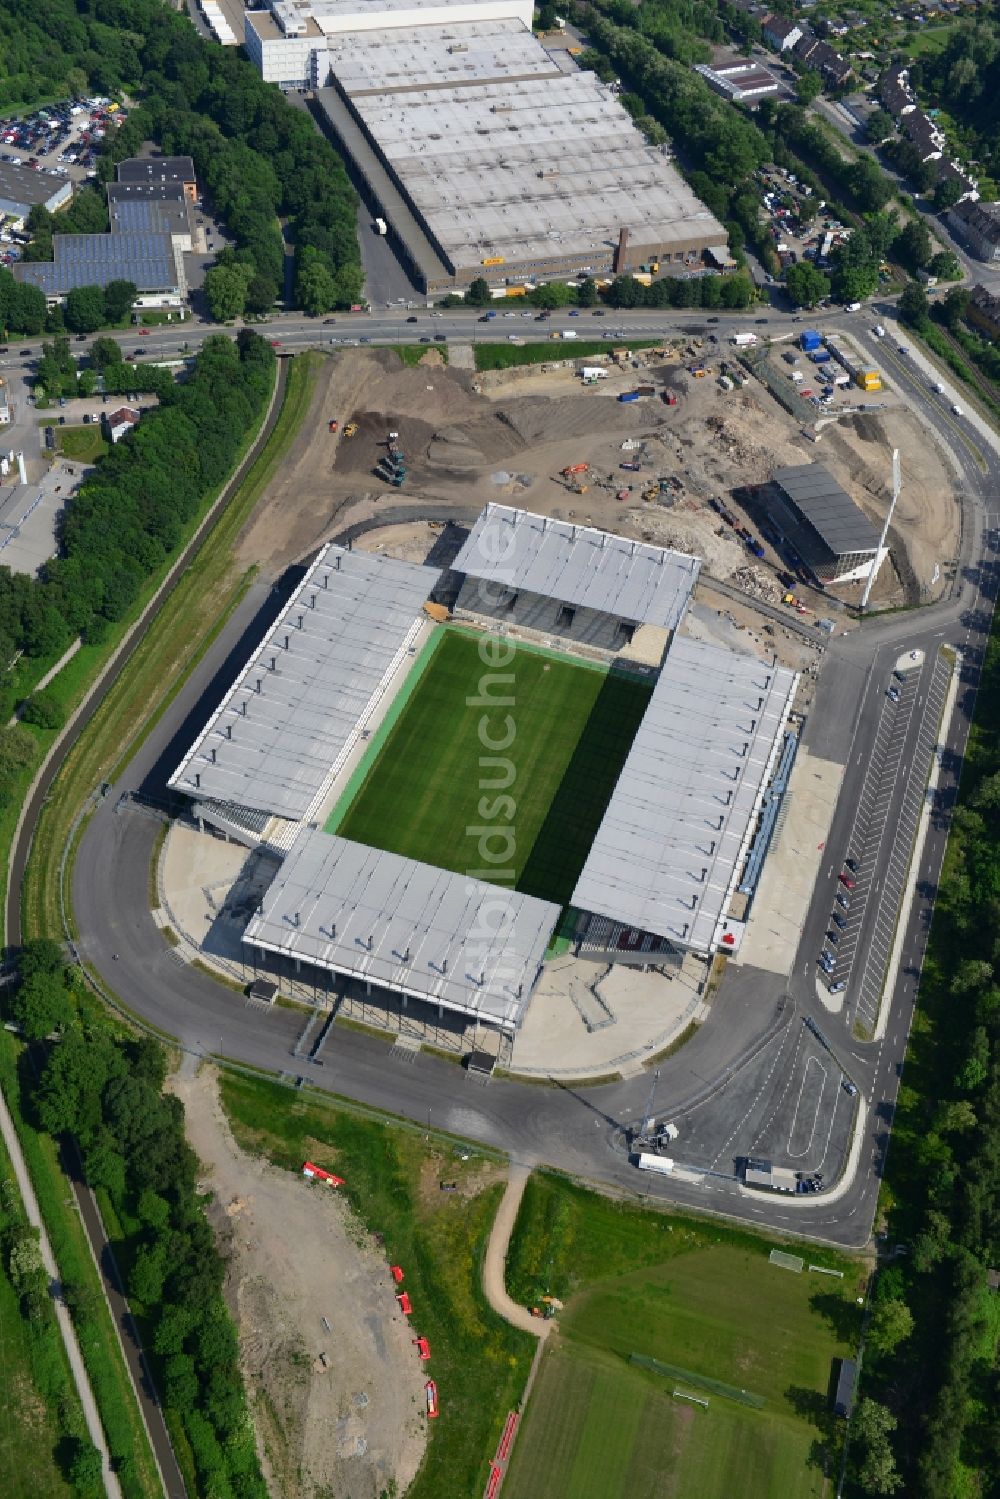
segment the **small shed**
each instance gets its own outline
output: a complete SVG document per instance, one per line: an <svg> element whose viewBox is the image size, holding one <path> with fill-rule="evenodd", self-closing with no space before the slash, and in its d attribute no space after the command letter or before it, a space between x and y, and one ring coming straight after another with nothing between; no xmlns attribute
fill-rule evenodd
<svg viewBox="0 0 1000 1499"><path fill-rule="evenodd" d="M270 1005L274 1003L277 995L277 984L257 977L248 987L247 996L250 1000Z"/></svg>
<svg viewBox="0 0 1000 1499"><path fill-rule="evenodd" d="M841 1360L834 1400L834 1411L836 1415L845 1419L849 1418L853 1409L857 1376L857 1365L855 1360L845 1359Z"/></svg>

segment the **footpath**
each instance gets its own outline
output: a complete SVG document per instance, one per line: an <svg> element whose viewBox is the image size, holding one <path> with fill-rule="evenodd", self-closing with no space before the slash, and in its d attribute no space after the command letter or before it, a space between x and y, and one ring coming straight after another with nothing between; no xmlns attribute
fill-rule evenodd
<svg viewBox="0 0 1000 1499"><path fill-rule="evenodd" d="M29 1224L39 1230L41 1258L49 1281L55 1311L71 1371L82 1406L90 1440L101 1454L104 1488L109 1499L122 1499L118 1478L111 1468L110 1456L97 1408L73 1325L63 1298L56 1262L40 1213L37 1200L6 1100L0 1090L0 1134L10 1158Z"/></svg>

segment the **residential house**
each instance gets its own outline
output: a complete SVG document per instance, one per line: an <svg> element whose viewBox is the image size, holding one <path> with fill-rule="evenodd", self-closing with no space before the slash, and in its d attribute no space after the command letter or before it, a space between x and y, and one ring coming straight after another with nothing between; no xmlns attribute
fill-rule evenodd
<svg viewBox="0 0 1000 1499"><path fill-rule="evenodd" d="M950 226L965 241L976 256L985 261L1000 261L1000 204L968 201L957 206L948 213L947 220Z"/></svg>
<svg viewBox="0 0 1000 1499"><path fill-rule="evenodd" d="M764 41L776 51L780 53L792 49L803 35L802 28L793 20L773 13L766 16L761 24Z"/></svg>
<svg viewBox="0 0 1000 1499"><path fill-rule="evenodd" d="M993 338L1000 336L1000 298L980 284L972 289L966 315L967 321Z"/></svg>
<svg viewBox="0 0 1000 1499"><path fill-rule="evenodd" d="M134 428L140 422L140 413L132 408L123 406L105 416L106 429L110 440L113 444L118 442Z"/></svg>

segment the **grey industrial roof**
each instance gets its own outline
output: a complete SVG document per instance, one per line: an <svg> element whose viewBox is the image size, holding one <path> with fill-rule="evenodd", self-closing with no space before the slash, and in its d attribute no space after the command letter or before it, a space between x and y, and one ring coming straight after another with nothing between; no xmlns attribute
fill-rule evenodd
<svg viewBox="0 0 1000 1499"><path fill-rule="evenodd" d="M179 156L177 157L150 157L126 159L118 164L117 175L119 182L167 181L195 182L195 169L191 156Z"/></svg>
<svg viewBox="0 0 1000 1499"><path fill-rule="evenodd" d="M302 830L244 934L244 942L322 967L513 1028L528 1001L550 937L560 914L560 906L308 828Z"/></svg>
<svg viewBox="0 0 1000 1499"><path fill-rule="evenodd" d="M374 92L462 87L499 78L558 77L561 70L530 32L513 16L504 19L465 22L461 25L429 25L403 32L405 46L400 46L400 31L387 30L364 35L364 45L357 46L357 33L330 40L331 61L339 86L352 99Z"/></svg>
<svg viewBox="0 0 1000 1499"><path fill-rule="evenodd" d="M624 620L674 629L682 617L702 563L696 557L612 535L602 531L491 503L481 514L452 565L455 570L514 592L522 590L610 614Z"/></svg>
<svg viewBox="0 0 1000 1499"><path fill-rule="evenodd" d="M190 223L186 200L169 201L155 198L129 199L112 200L108 205L114 234L122 233L165 232L173 235L184 236L190 234Z"/></svg>
<svg viewBox="0 0 1000 1499"><path fill-rule="evenodd" d="M729 650L684 637L675 638L573 894L572 904L702 952L713 949L752 836L761 797L776 756L797 683L796 673Z"/></svg>
<svg viewBox="0 0 1000 1499"><path fill-rule="evenodd" d="M55 177L45 172L0 160L0 199L30 207L47 204L67 187L67 178Z"/></svg>
<svg viewBox="0 0 1000 1499"><path fill-rule="evenodd" d="M54 261L50 262L18 263L14 268L15 279L38 285L47 295L57 295L78 287L92 285L105 286L110 280L122 279L132 281L141 292L177 289L179 280L170 235L163 231L147 232L117 232L109 234L56 234L53 238Z"/></svg>
<svg viewBox="0 0 1000 1499"><path fill-rule="evenodd" d="M263 643L256 651L168 783L179 792L295 820L304 819L332 781L340 758L348 752L368 711L380 697L385 679L405 657L422 617L422 606L439 574L434 569L329 545L321 551Z"/></svg>
<svg viewBox="0 0 1000 1499"><path fill-rule="evenodd" d="M187 202L183 180L116 181L110 182L105 186L109 202L146 200L164 202Z"/></svg>
<svg viewBox="0 0 1000 1499"><path fill-rule="evenodd" d="M361 31L330 38L330 63L338 81L342 68L356 89L350 102L452 268L507 265L527 271L557 260L606 267L624 225L633 243L660 257L726 241L724 229L681 177L664 150L650 146L612 92L590 72L557 73L538 42L522 37L516 61L507 60L499 43L491 61L478 41L474 82L454 83L454 73L464 54L452 52L446 38L432 45L416 27L389 32L397 59L417 48L422 78L435 80L420 88L399 87L372 93L358 55L386 43L375 34ZM540 74L525 77L531 55L536 55Z"/></svg>
<svg viewBox="0 0 1000 1499"><path fill-rule="evenodd" d="M835 556L877 550L879 536L874 526L845 491L820 463L789 466L774 471L773 478L803 517Z"/></svg>

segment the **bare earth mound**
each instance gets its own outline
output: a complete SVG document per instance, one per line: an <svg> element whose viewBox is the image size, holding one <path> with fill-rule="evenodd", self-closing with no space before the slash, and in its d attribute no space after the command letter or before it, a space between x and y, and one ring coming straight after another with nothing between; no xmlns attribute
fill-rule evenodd
<svg viewBox="0 0 1000 1499"><path fill-rule="evenodd" d="M197 1076L175 1076L171 1086L185 1106L188 1137L204 1168L203 1185L215 1195L208 1214L228 1259L227 1297L238 1322L243 1372L253 1406L260 1455L270 1492L281 1499L375 1499L393 1483L402 1495L419 1467L425 1445L423 1378L404 1317L397 1312L389 1270L341 1198L239 1150L218 1100L216 1072L205 1066Z"/></svg>

